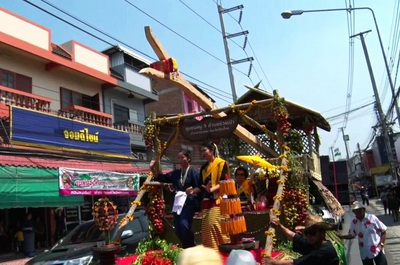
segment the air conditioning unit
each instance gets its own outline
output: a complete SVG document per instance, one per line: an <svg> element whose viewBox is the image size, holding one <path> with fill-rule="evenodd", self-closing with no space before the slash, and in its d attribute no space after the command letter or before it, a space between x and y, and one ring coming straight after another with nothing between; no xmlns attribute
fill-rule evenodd
<svg viewBox="0 0 400 265"><path fill-rule="evenodd" d="M132 153L135 158L139 160L147 160L147 154L143 152L134 152Z"/></svg>

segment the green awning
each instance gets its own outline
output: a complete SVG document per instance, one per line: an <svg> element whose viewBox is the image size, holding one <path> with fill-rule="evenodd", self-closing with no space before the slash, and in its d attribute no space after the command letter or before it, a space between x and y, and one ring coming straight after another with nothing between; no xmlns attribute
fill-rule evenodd
<svg viewBox="0 0 400 265"><path fill-rule="evenodd" d="M24 207L57 207L76 206L83 205L83 196L59 196L59 184L58 169L49 169L25 167L5 166L0 166L0 209Z"/></svg>

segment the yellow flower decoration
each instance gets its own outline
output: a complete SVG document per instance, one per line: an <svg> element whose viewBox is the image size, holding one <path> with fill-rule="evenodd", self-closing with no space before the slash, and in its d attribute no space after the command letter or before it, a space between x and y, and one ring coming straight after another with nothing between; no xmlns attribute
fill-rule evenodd
<svg viewBox="0 0 400 265"><path fill-rule="evenodd" d="M274 201L277 200L281 201L282 200L282 196L280 195L275 195L273 198Z"/></svg>
<svg viewBox="0 0 400 265"><path fill-rule="evenodd" d="M273 231L267 230L264 232L266 236L271 236L275 237L275 233Z"/></svg>
<svg viewBox="0 0 400 265"><path fill-rule="evenodd" d="M134 219L134 215L131 215L129 218L130 221L133 221Z"/></svg>
<svg viewBox="0 0 400 265"><path fill-rule="evenodd" d="M279 180L281 179L277 180L277 184L279 185L280 184L284 184L284 180Z"/></svg>
<svg viewBox="0 0 400 265"><path fill-rule="evenodd" d="M283 148L284 150L288 152L291 150L290 147L289 147L285 144L284 143Z"/></svg>
<svg viewBox="0 0 400 265"><path fill-rule="evenodd" d="M273 212L276 216L280 216L281 214L281 212L277 209L273 208L272 210Z"/></svg>
<svg viewBox="0 0 400 265"><path fill-rule="evenodd" d="M135 200L131 202L131 205L135 205L140 206L141 205L141 201Z"/></svg>

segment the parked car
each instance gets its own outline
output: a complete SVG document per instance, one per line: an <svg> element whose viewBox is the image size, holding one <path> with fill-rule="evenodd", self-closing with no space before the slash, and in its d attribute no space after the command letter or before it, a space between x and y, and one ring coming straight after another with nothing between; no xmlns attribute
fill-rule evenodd
<svg viewBox="0 0 400 265"><path fill-rule="evenodd" d="M98 247L104 243L104 234L93 221L88 221L77 226L70 232L56 243L51 249L35 257L27 262L28 265L85 265L89 264L94 260L93 251L93 247ZM124 256L128 253L134 253L139 242L141 240L149 235L149 222L143 209L135 212L133 221L130 221L122 233L121 241L122 251L116 255ZM120 214L118 217L117 222L119 222L126 214ZM116 226L110 231L110 235L112 235L116 228Z"/></svg>
<svg viewBox="0 0 400 265"><path fill-rule="evenodd" d="M329 209L327 207L323 206L314 206L315 211L322 217L325 222L330 224L334 225L341 230L342 228L343 218L338 216L333 216Z"/></svg>

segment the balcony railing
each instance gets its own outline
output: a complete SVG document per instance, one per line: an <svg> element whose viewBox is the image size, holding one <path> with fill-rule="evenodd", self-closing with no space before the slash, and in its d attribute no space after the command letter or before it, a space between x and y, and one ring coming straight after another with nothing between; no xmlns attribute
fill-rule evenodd
<svg viewBox="0 0 400 265"><path fill-rule="evenodd" d="M136 121L132 121L128 120L127 121L119 122L114 124L114 128L120 130L131 133L136 134L143 134L144 126L144 125Z"/></svg>
<svg viewBox="0 0 400 265"><path fill-rule="evenodd" d="M51 99L44 97L21 91L12 88L1 86L0 84L0 103L8 105L13 105L30 109L46 112L50 112L50 107Z"/></svg>
<svg viewBox="0 0 400 265"><path fill-rule="evenodd" d="M63 117L72 118L76 120L83 121L91 123L108 127L112 127L112 115L110 114L94 110L80 106L76 105L71 106L63 109L59 111L59 115Z"/></svg>

